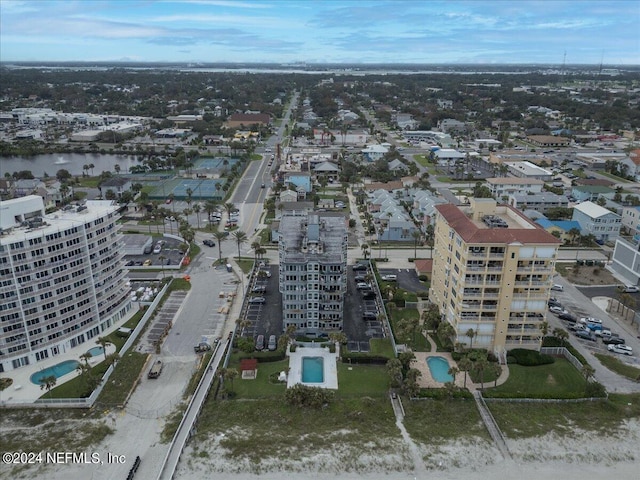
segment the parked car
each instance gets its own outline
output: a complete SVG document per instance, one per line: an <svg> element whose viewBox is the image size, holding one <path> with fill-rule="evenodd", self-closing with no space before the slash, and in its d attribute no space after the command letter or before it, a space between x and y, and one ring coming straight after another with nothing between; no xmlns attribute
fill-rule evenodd
<svg viewBox="0 0 640 480"><path fill-rule="evenodd" d="M262 285L257 285L252 288L252 292L255 293L265 293L267 289L266 286Z"/></svg>
<svg viewBox="0 0 640 480"><path fill-rule="evenodd" d="M212 247L216 246L215 242L213 240L209 239L205 239L203 242L203 244L207 246Z"/></svg>
<svg viewBox="0 0 640 480"><path fill-rule="evenodd" d="M212 346L206 342L202 342L194 346L194 349L195 353L203 353L211 350Z"/></svg>
<svg viewBox="0 0 640 480"><path fill-rule="evenodd" d="M587 340L595 342L597 338L594 334L585 330L577 330L573 333L577 336L576 337Z"/></svg>
<svg viewBox="0 0 640 480"><path fill-rule="evenodd" d="M640 292L640 288L636 286L627 286L623 287L623 292L626 293L636 293Z"/></svg>
<svg viewBox="0 0 640 480"><path fill-rule="evenodd" d="M554 306L556 305L549 307L549 311L550 311L555 314L566 314L569 312L560 306Z"/></svg>
<svg viewBox="0 0 640 480"><path fill-rule="evenodd" d="M631 356L633 353L632 348L624 344L609 344L607 347L608 350L615 353Z"/></svg>
<svg viewBox="0 0 640 480"><path fill-rule="evenodd" d="M262 187L264 190L265 186L265 183L262 183L261 185L261 189Z"/></svg>
<svg viewBox="0 0 640 480"><path fill-rule="evenodd" d="M616 336L612 336L610 337L603 337L603 343L609 345L618 345L625 344L625 340L622 338Z"/></svg>
<svg viewBox="0 0 640 480"><path fill-rule="evenodd" d="M563 285L559 284L554 284L551 286L551 290L558 291L563 291Z"/></svg>
<svg viewBox="0 0 640 480"><path fill-rule="evenodd" d="M367 283L363 282L359 282L356 284L356 288L359 290L370 290L371 288L371 286Z"/></svg>
<svg viewBox="0 0 640 480"><path fill-rule="evenodd" d="M364 311L362 315L363 320L375 320L377 319L377 315L376 312L370 311Z"/></svg>
<svg viewBox="0 0 640 480"><path fill-rule="evenodd" d="M392 282L397 281L397 275L393 274L389 274L385 275L382 275L381 278L384 281Z"/></svg>
<svg viewBox="0 0 640 480"><path fill-rule="evenodd" d="M564 320L568 322L573 323L577 322L577 317L569 313L562 313L558 315L558 317L559 319Z"/></svg>
<svg viewBox="0 0 640 480"><path fill-rule="evenodd" d="M148 259L144 261L143 266L151 266L152 264L152 260Z"/></svg>
<svg viewBox="0 0 640 480"><path fill-rule="evenodd" d="M594 317L581 317L580 320L581 323L586 324L591 323L595 323L602 324L602 320L599 319Z"/></svg>
<svg viewBox="0 0 640 480"><path fill-rule="evenodd" d="M268 350L271 351L275 351L277 348L277 340L275 335L271 335L269 336L268 345Z"/></svg>
<svg viewBox="0 0 640 480"><path fill-rule="evenodd" d="M250 303L260 304L264 304L266 301L267 300L263 297L250 297L248 301Z"/></svg>
<svg viewBox="0 0 640 480"><path fill-rule="evenodd" d="M255 349L259 351L263 350L265 346L264 341L264 335L258 335L256 339L255 345Z"/></svg>
<svg viewBox="0 0 640 480"><path fill-rule="evenodd" d="M353 265L352 269L355 271L366 271L368 267L367 266L366 264L355 264L357 265Z"/></svg>
<svg viewBox="0 0 640 480"><path fill-rule="evenodd" d="M549 307L554 306L562 307L562 304L558 301L554 299L550 299L548 302L548 305Z"/></svg>

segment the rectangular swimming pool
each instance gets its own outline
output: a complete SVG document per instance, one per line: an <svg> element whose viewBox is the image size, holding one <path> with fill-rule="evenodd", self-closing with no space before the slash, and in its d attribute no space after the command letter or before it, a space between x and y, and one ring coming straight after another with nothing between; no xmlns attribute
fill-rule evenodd
<svg viewBox="0 0 640 480"><path fill-rule="evenodd" d="M323 357L302 357L302 383L324 383L324 361Z"/></svg>

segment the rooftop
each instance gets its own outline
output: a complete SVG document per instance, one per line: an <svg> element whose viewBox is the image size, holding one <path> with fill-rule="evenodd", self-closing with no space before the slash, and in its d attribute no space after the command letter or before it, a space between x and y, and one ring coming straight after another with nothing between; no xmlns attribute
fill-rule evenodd
<svg viewBox="0 0 640 480"><path fill-rule="evenodd" d="M588 201L579 204L574 207L574 209L583 213L591 218L597 218L602 217L608 215L618 215L609 210L595 203Z"/></svg>
<svg viewBox="0 0 640 480"><path fill-rule="evenodd" d="M495 205L495 201L488 199L472 199L472 206L460 207L448 204L435 206L437 210L444 218L448 225L458 233L466 243L486 243L507 244L518 242L525 244L546 244L555 245L561 243L558 239L537 225L514 208L506 205ZM485 216L496 220L495 225L501 220L507 227L493 227L486 223ZM490 202L479 202L479 200L490 200Z"/></svg>
<svg viewBox="0 0 640 480"><path fill-rule="evenodd" d="M544 181L537 179L531 179L516 177L493 177L491 178L487 178L486 182L490 184L506 184L513 185L511 184L519 185L517 184L532 185L544 185Z"/></svg>
<svg viewBox="0 0 640 480"><path fill-rule="evenodd" d="M328 263L342 263L346 261L346 225L344 216L327 215L323 213L310 213L306 215L282 215L279 228L281 257L283 262L304 263L313 260Z"/></svg>

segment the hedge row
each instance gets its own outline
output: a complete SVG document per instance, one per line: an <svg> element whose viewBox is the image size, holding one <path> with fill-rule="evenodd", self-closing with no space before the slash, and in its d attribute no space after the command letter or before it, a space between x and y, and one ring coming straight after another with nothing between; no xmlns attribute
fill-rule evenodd
<svg viewBox="0 0 640 480"><path fill-rule="evenodd" d="M260 363L267 363L280 361L286 358L285 352L281 351L263 351L261 352L255 352L241 355L239 359L256 359Z"/></svg>
<svg viewBox="0 0 640 480"><path fill-rule="evenodd" d="M342 362L345 363L368 364L386 365L390 358L378 355L374 355L359 353L342 353Z"/></svg>
<svg viewBox="0 0 640 480"><path fill-rule="evenodd" d="M551 355L541 354L537 351L519 348L516 349L509 350L507 359L508 363L515 363L524 366L537 366L555 363L555 360Z"/></svg>

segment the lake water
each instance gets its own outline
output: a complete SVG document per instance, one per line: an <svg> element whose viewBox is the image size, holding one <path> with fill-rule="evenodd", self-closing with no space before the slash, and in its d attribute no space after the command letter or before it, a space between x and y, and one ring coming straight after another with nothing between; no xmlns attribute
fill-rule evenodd
<svg viewBox="0 0 640 480"><path fill-rule="evenodd" d="M135 155L129 155L65 153L66 154L46 154L29 157L0 157L0 178L7 172L11 174L18 171L28 170L32 172L34 176L41 177L46 173L51 177L55 177L57 170L66 169L73 175L82 175L84 172L82 166L94 164L93 173L90 169L87 174L96 176L105 171L115 173L114 168L116 164L120 165L120 173L128 173L131 166L140 165Z"/></svg>

